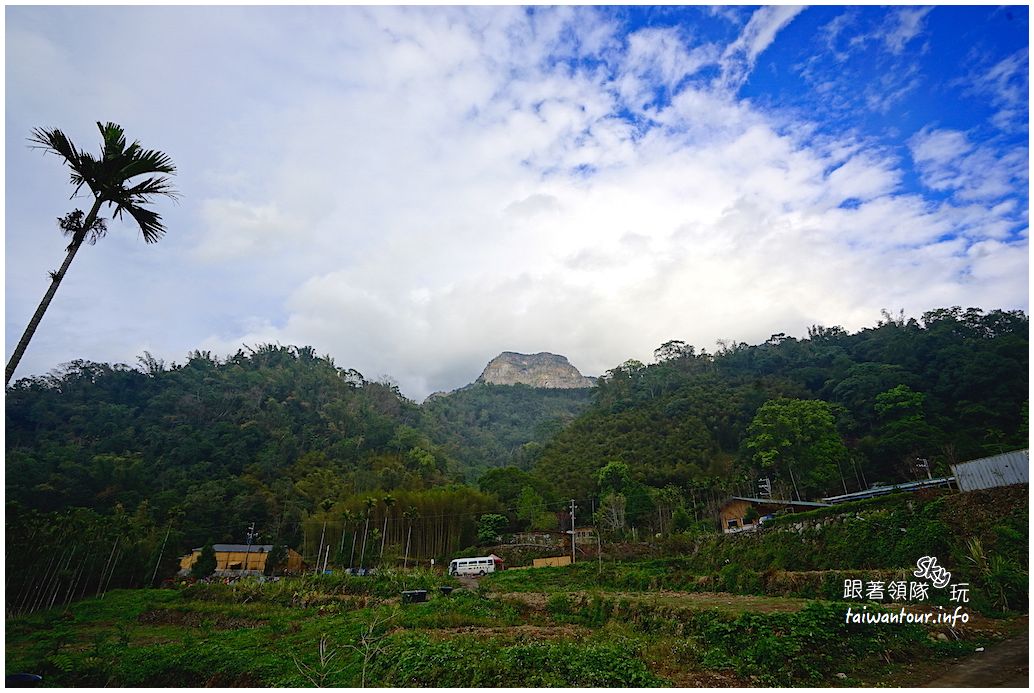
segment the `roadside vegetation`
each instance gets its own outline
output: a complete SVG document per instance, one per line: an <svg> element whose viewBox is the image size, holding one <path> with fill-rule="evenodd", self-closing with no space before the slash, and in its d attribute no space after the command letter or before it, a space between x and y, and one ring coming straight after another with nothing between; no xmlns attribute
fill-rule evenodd
<svg viewBox="0 0 1034 693"><path fill-rule="evenodd" d="M950 656L974 645L932 641L919 626L890 629L845 624L841 606L813 601L794 611L754 612L689 608L601 596L551 598L541 606L480 591L432 592L426 603L400 605L397 598L370 597L385 585L355 593L341 592L344 586L291 580L277 585L243 585L235 590L119 590L63 608L7 621L7 669L40 672L49 686L362 686L629 686L684 685L687 681L720 679L758 685L834 685L866 682L866 666Z"/></svg>
<svg viewBox="0 0 1034 693"><path fill-rule="evenodd" d="M462 582L427 569L383 570L365 578L340 573L263 581L252 578L226 584L183 581L164 590L121 590L7 621L7 669L41 673L50 686L454 686L458 687L840 686L920 683L942 665L1026 628L1024 588L1002 580L1003 566L1026 565L1024 487L991 492L927 498L885 498L854 505L837 515L824 511L749 535L685 535L681 554L621 561L609 555L563 567L509 570ZM852 623L845 619L846 608L864 604L842 600L843 580L908 577L907 552L889 538L923 552L932 546L910 543L909 532L932 537L949 548L982 546L982 564L970 554L945 553L945 563L974 585L966 626ZM862 556L847 560L850 543L861 536L883 544L882 559ZM794 537L801 547L784 569L764 569L775 550ZM402 603L403 590L426 590L427 602ZM866 525L878 517L889 527L886 538ZM868 610L896 612L900 605L867 603ZM908 607L919 612L945 605L943 600ZM826 552L848 567L828 570ZM964 542L956 528L976 532ZM925 523L943 523L934 533Z"/></svg>

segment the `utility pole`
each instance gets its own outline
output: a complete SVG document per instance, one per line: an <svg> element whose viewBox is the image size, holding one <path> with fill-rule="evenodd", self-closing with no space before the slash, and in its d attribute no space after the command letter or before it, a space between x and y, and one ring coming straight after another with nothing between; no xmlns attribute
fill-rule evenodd
<svg viewBox="0 0 1034 693"><path fill-rule="evenodd" d="M243 566L243 572L247 572L250 555L250 550L255 534L254 530L255 526L254 522L252 522L249 527L247 537L247 544L246 557Z"/></svg>
<svg viewBox="0 0 1034 693"><path fill-rule="evenodd" d="M574 563L576 559L575 550L575 500L571 498L570 503L571 533L571 562Z"/></svg>
<svg viewBox="0 0 1034 693"><path fill-rule="evenodd" d="M772 490L771 481L769 477L764 477L758 481L758 485L760 490L760 495L765 498L772 499Z"/></svg>

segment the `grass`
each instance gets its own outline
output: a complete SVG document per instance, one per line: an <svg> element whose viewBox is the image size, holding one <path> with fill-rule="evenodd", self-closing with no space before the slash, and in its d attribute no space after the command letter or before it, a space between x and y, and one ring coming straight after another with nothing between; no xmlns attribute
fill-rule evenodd
<svg viewBox="0 0 1034 693"><path fill-rule="evenodd" d="M286 605L269 598L238 602L241 592L224 591L225 603L193 590L114 591L107 596L6 622L7 669L40 672L49 686L192 687L198 686L312 687L302 670L319 672L327 686L356 687L361 681L364 652L356 647L365 632L373 636L367 674L373 684L384 686L590 686L835 685L864 682L864 673L879 663L933 659L953 653L948 646L933 642L919 629L852 630L843 625L843 606L780 598L727 595L589 591L492 595L460 590L449 597L433 593L428 603L400 605L397 598L370 598L364 603L317 600L322 603ZM846 652L858 671L844 680L835 679ZM330 664L320 662L320 640L333 655Z"/></svg>

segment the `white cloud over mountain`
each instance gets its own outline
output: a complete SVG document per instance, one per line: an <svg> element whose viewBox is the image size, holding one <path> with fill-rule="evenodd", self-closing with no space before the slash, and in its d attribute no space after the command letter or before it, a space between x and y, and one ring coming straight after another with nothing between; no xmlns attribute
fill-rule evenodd
<svg viewBox="0 0 1034 693"><path fill-rule="evenodd" d="M874 323L882 307L916 313L940 305L1026 306L1026 234L1016 206L1002 205L1006 187L1025 181L1025 165L954 130L932 125L910 139L910 152L924 186L947 197L906 188L907 157L855 133L818 135L810 122L735 97L735 90L799 9L758 9L728 46L678 30L646 27L625 36L611 15L588 8L398 9L312 8L303 12L222 10L192 39L179 13L137 15L169 18L166 29L189 43L195 73L163 68L166 93L152 106L161 125L128 133L172 154L182 173L183 203L167 212L171 241L153 249L106 238L73 273L134 287L131 302L122 286L107 286L90 308L60 293L52 322L67 321L72 305L122 329L96 332L85 345L71 334L41 331L33 363L38 372L75 356L129 361L144 348L172 362L194 347L224 354L256 342L307 344L370 377L389 374L414 398L472 381L489 358L504 350L562 352L584 373L598 374L631 357L647 361L656 345L677 338L712 350L719 337L747 342L821 323L857 328ZM69 66L70 46L58 46L25 22L14 22L20 46L81 80L119 59L103 45L84 65ZM103 89L87 99L88 113L130 112L137 123L147 121L147 109L129 94ZM38 287L19 289L12 300L9 265L8 340ZM890 46L902 51L926 15L913 11ZM36 241L8 236L8 261ZM53 190L52 160L31 165ZM15 125L36 123L43 106L19 112ZM29 89L8 52L8 80ZM39 217L39 209L11 207L17 220ZM184 110L182 127L166 110L178 101ZM221 26L234 28L222 42L208 42ZM61 119L83 116L65 103Z"/></svg>

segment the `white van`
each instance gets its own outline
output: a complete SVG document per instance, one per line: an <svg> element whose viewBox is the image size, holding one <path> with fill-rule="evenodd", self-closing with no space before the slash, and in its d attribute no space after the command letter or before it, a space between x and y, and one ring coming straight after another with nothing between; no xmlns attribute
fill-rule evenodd
<svg viewBox="0 0 1034 693"><path fill-rule="evenodd" d="M483 575L493 572L503 570L503 563L502 559L494 555L483 557L479 557L455 559L450 562L448 571L450 575L454 576L461 575Z"/></svg>

